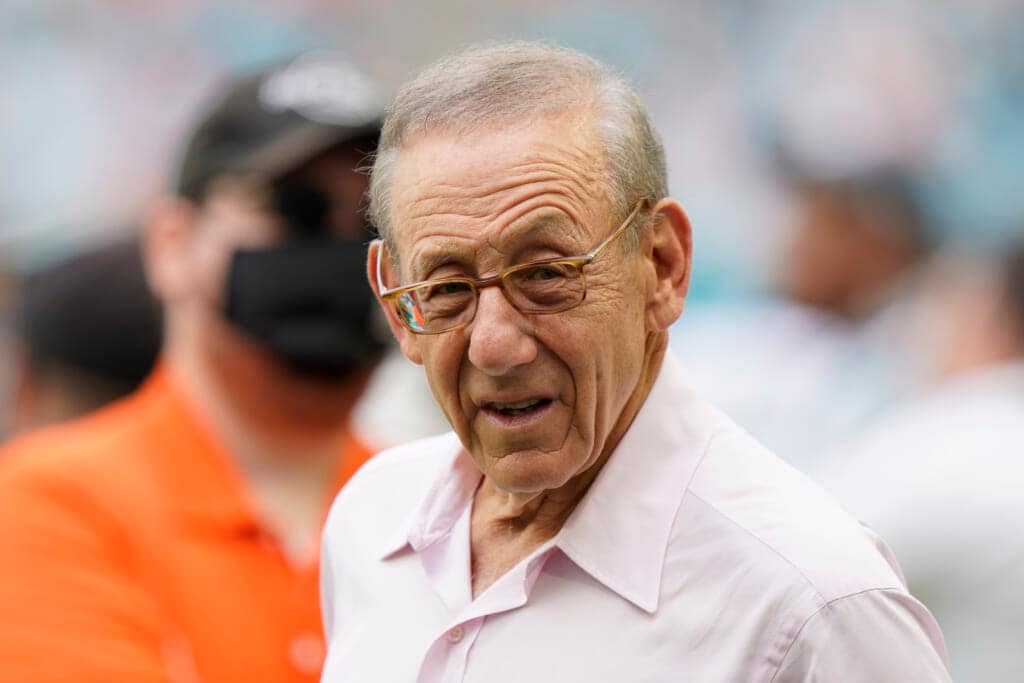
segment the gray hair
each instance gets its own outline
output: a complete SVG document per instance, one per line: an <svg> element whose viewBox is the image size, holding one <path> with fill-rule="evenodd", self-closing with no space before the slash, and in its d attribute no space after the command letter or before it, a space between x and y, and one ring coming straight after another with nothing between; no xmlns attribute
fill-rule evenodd
<svg viewBox="0 0 1024 683"><path fill-rule="evenodd" d="M488 126L496 126L585 107L594 112L599 136L606 155L606 188L609 200L624 220L636 202L645 197L655 201L667 195L667 178L663 148L638 95L620 75L598 60L570 49L542 43L519 41L472 46L434 63L401 88L388 111L372 170L369 216L395 256L390 194L394 165L403 143L417 135L439 130L458 134ZM643 221L632 227L626 238L628 244L636 246Z"/></svg>

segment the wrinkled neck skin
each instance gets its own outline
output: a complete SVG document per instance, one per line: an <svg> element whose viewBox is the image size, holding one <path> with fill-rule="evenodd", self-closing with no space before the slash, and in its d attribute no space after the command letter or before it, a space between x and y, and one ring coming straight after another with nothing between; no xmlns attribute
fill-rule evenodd
<svg viewBox="0 0 1024 683"><path fill-rule="evenodd" d="M585 494L623 437L648 395L661 367L668 343L668 332L660 331L648 335L644 358L637 384L627 400L614 426L601 446L600 453L589 466L559 488L534 492L510 492L500 489L485 477L482 481L475 497L472 517L474 554L487 552L486 546L492 543L508 544L510 540L517 539L526 546L536 546L556 535Z"/></svg>

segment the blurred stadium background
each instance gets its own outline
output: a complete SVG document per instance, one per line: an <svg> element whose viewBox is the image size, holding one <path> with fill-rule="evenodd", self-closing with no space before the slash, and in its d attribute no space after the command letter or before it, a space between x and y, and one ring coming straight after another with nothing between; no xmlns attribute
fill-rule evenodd
<svg viewBox="0 0 1024 683"><path fill-rule="evenodd" d="M182 1L6 0L0 4L0 259L7 270L29 270L87 245L115 237L119 226L137 225L146 204L161 187L174 154L174 142L199 102L225 73L260 65L304 49L330 47L344 52L390 88L427 61L470 41L518 37L547 39L585 50L619 67L641 87L667 145L672 190L690 212L696 230L697 264L694 298L705 299L755 292L775 266L786 237L787 205L770 158L780 147L824 173L841 173L885 162L911 169L937 235L982 247L998 246L1011 236L1024 211L1020 181L1024 164L1024 3L1017 0L766 1L726 0L615 3L532 0L485 2L442 0L427 3L353 0Z"/></svg>

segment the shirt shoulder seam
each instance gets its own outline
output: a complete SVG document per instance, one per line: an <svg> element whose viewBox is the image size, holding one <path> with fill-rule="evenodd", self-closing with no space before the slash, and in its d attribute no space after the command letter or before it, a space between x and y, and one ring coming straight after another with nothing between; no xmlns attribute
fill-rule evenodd
<svg viewBox="0 0 1024 683"><path fill-rule="evenodd" d="M827 603L827 599L810 578L789 558L773 545L723 511L719 507L691 489L690 494L713 510L716 514L746 535L752 538L769 550L776 556L793 569L793 570L813 592L820 602Z"/></svg>
<svg viewBox="0 0 1024 683"><path fill-rule="evenodd" d="M842 595L825 601L816 609L810 614L806 618L794 634L788 645L780 658L772 676L769 680L769 683L775 682L789 654L807 626L812 620L834 604L838 602L854 598L866 594L887 592L894 589L890 587L873 587Z"/></svg>

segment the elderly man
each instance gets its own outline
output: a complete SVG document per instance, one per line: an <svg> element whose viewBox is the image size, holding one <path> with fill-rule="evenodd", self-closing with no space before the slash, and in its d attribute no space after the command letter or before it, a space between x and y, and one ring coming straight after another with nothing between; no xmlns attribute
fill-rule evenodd
<svg viewBox="0 0 1024 683"><path fill-rule="evenodd" d="M948 681L942 637L927 610L910 596L883 545L810 484L691 391L677 362L666 353L668 328L682 312L691 264L690 226L682 207L667 195L662 149L636 94L606 67L576 52L540 45L516 43L471 49L430 67L401 90L386 121L371 183L371 209L383 237L369 252L370 277L404 354L424 367L433 391L455 432L386 451L366 466L336 500L325 531L322 596L329 649L323 681L429 682L616 681Z"/></svg>

